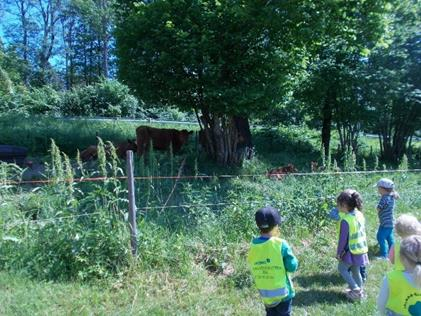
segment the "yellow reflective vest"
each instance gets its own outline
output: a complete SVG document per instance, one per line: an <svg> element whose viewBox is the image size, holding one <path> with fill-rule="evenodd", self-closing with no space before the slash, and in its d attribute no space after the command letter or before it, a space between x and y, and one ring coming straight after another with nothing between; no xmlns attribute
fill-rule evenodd
<svg viewBox="0 0 421 316"><path fill-rule="evenodd" d="M281 302L283 298L287 297L289 293L286 280L287 276L282 256L282 246L283 240L276 237L272 237L268 240L259 244L252 243L248 255L248 261L255 284L265 305L268 307L274 306Z"/></svg>
<svg viewBox="0 0 421 316"><path fill-rule="evenodd" d="M368 253L368 248L365 229L365 219L363 214L359 210L354 210L354 212L346 214L341 218L348 223L349 229L349 249L351 253L356 255Z"/></svg>
<svg viewBox="0 0 421 316"><path fill-rule="evenodd" d="M386 308L395 313L399 315L408 316L421 315L421 289L415 287L406 279L403 271L393 271L389 273L388 272L387 277L389 290L388 301L387 300Z"/></svg>
<svg viewBox="0 0 421 316"><path fill-rule="evenodd" d="M404 271L405 269L405 268L402 263L400 259L400 242L396 241L394 245L394 270L400 271Z"/></svg>

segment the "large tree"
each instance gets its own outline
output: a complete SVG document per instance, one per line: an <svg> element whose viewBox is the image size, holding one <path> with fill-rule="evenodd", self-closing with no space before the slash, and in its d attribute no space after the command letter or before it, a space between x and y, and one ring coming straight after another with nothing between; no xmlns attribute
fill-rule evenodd
<svg viewBox="0 0 421 316"><path fill-rule="evenodd" d="M366 89L366 98L371 106L372 116L372 131L379 135L381 158L385 161L397 164L406 152L409 141L416 131L421 129L421 51L420 47L421 37L421 8L418 1L404 0L399 3L393 14L390 26L390 34L387 45L378 48L374 51L369 60L365 85Z"/></svg>
<svg viewBox="0 0 421 316"><path fill-rule="evenodd" d="M387 1L374 0L358 1L258 1L238 0L234 1L202 0L160 0L149 2L121 0L117 33L117 53L119 60L119 75L126 82L145 100L155 103L176 105L184 109L195 109L198 113L209 145L208 150L212 157L221 164L238 163L241 159L238 149L239 133L234 117L247 117L267 111L281 100L289 79L300 67L305 66L309 53L315 52L332 38L341 37L351 46L359 42L373 42L377 37L372 35L382 28L380 23Z"/></svg>
<svg viewBox="0 0 421 316"><path fill-rule="evenodd" d="M366 1L334 1L328 7L329 19L325 21L326 30L320 38L319 43L310 58L307 69L307 74L296 92L296 96L304 102L306 110L312 117L320 122L321 128L321 139L324 155L329 155L332 129L336 127L340 137L340 150L344 152L350 149L356 151L359 132L363 122L367 105L362 98L362 80L364 76L363 69L368 56L373 48L384 43L384 38L389 20L389 12L394 11L394 0L370 0Z"/></svg>
<svg viewBox="0 0 421 316"><path fill-rule="evenodd" d="M246 118L269 109L281 99L287 78L293 72L297 64L302 64L306 59L305 47L310 46L318 37L316 33L322 32L321 17L324 16L322 5L317 1L278 1L158 0L147 3L139 1L120 0L116 37L119 77L134 89L142 99L156 104L175 105L186 110L194 109L197 113L208 143L209 154L220 164L235 164L241 161L241 154L239 150L240 133L236 118L241 117Z"/></svg>
<svg viewBox="0 0 421 316"><path fill-rule="evenodd" d="M356 50L350 50L346 42L340 40L325 47L319 52L307 69L307 75L296 89L295 97L303 103L305 110L313 120L321 125L321 132L322 144L326 157L330 152L331 129L336 127L339 137L339 153L343 154L349 151L358 152L358 139L360 132L366 121L367 108L368 106L363 97L366 59Z"/></svg>

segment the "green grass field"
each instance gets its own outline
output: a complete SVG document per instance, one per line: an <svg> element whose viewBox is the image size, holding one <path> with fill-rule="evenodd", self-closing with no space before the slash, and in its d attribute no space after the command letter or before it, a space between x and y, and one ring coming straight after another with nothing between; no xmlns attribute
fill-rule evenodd
<svg viewBox="0 0 421 316"><path fill-rule="evenodd" d="M378 197L373 184L383 175L394 179L401 197L397 206L397 213L411 212L421 218L421 173L400 173L359 175L316 175L289 177L280 182L261 177L189 179L179 181L165 209L161 208L175 185L173 179L136 181L139 235L139 259L134 263L129 254L129 234L124 220L127 208L126 184L122 182L60 184L38 187L31 186L9 187L2 180L19 175L20 171L0 164L0 303L0 315L264 315L264 309L252 282L245 260L249 241L256 233L254 214L257 208L269 204L279 208L286 219L280 233L292 246L300 262L299 271L293 276L297 294L294 300L293 315L376 315L375 301L382 277L391 267L385 262L371 261L366 289L369 299L361 303L349 303L342 292L346 286L337 273L335 256L336 238L335 224L327 219L327 213L334 204L336 195L345 188L352 187L362 193L364 199L371 259L377 252L376 239L377 219L375 208ZM270 131L260 130L254 132L257 156L240 168L220 168L208 162L203 155L198 155L192 142L181 156L171 157L166 153L156 153L148 156L148 166L141 160L136 160L137 175L175 175L183 158L187 156L184 174L263 174L270 168L292 162L301 170L309 170L309 161L318 159L319 134L299 127ZM75 144L90 140L99 128L105 139L117 140L132 134L134 126L124 122L115 126L102 122L96 125L91 122L58 122L51 119L51 126L44 122L21 123L8 121L10 128L1 135L2 139L19 139L26 146L40 135L43 140L53 136L64 152L73 153ZM50 164L55 167L46 174L55 179L69 172L64 162L56 156ZM36 141L31 154L47 155L49 147L41 148ZM107 173L120 172L118 166L110 162L106 166ZM86 172L86 176L99 176L97 165ZM27 219L35 214L40 222L34 224ZM90 217L74 217L81 215L90 213Z"/></svg>
<svg viewBox="0 0 421 316"><path fill-rule="evenodd" d="M357 313L364 315L375 315L375 301L381 279L390 267L386 262L373 261L369 267L369 277L366 287L368 300L361 303L349 303L342 293L346 286L337 273L334 256L336 241L335 225L328 221L315 226L312 219L324 220L325 209L320 216L309 213L308 218L302 212L307 209L299 206L306 203L313 193L328 197L346 187L353 187L362 192L366 205L365 213L367 218L371 258L377 251L375 237L377 221L374 209L377 198L375 190L371 185L378 177L372 175L366 176L321 177L317 179L287 179L281 183L270 180L231 182L238 195L235 199L239 202L251 199L258 201L242 207L224 207L221 213L214 209L196 209L202 218L186 220L189 214L184 212L152 213L139 223L141 232L138 263L112 276L101 280L81 281L74 280L52 282L29 277L24 268L20 271L0 271L0 315L44 315L48 314L81 315L256 315L263 314L263 307L253 286L245 262L247 243L255 232L252 216L256 208L265 203L264 194L268 195L272 203L279 206L288 219L281 231L283 235L292 245L300 263L299 271L293 276L297 294L294 303L294 315L353 315ZM398 204L398 213L411 212L421 217L420 175L392 174L402 197ZM177 219L194 225L176 225ZM282 201L296 198L294 202L287 204ZM226 267L230 267L232 271L226 273Z"/></svg>

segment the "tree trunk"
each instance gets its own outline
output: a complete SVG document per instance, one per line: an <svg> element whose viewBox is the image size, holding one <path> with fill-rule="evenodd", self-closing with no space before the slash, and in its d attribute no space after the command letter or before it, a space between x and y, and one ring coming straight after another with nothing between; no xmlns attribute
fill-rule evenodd
<svg viewBox="0 0 421 316"><path fill-rule="evenodd" d="M202 110L201 122L203 127L202 135L200 140L206 151L211 158L221 165L237 165L241 164L244 158L251 157L251 137L250 126L247 118L235 116L213 114L208 112L207 110Z"/></svg>
<svg viewBox="0 0 421 316"><path fill-rule="evenodd" d="M334 93L333 91L329 93L328 94L325 100L322 111L322 145L324 149L324 154L326 158L329 154L330 150L331 128L333 115L333 107L331 106L331 102L332 102L334 97Z"/></svg>

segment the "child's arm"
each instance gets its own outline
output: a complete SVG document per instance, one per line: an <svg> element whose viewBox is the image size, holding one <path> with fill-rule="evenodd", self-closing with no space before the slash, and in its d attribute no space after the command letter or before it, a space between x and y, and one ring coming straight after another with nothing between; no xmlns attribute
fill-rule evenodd
<svg viewBox="0 0 421 316"><path fill-rule="evenodd" d="M349 227L347 222L344 220L342 220L341 223L340 227L339 238L336 256L337 259L340 260L346 252L346 251L348 244Z"/></svg>
<svg viewBox="0 0 421 316"><path fill-rule="evenodd" d="M392 245L389 252L389 259L393 265L395 262L395 252L394 245Z"/></svg>
<svg viewBox="0 0 421 316"><path fill-rule="evenodd" d="M386 306L388 299L389 293L389 289L388 282L386 277L384 277L379 294L377 301L377 306L378 310L380 313L380 315L386 315Z"/></svg>
<svg viewBox="0 0 421 316"><path fill-rule="evenodd" d="M377 206L377 211L380 212L386 208L387 204L387 200L385 196L382 196Z"/></svg>
<svg viewBox="0 0 421 316"><path fill-rule="evenodd" d="M294 254L293 253L291 248L285 240L282 244L282 247L281 251L284 263L285 268L287 272L295 272L298 268L298 261Z"/></svg>

